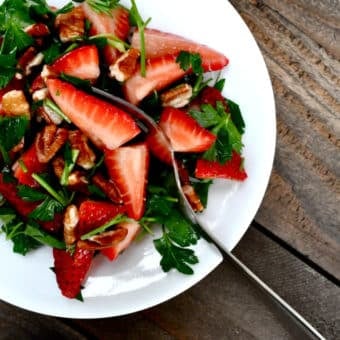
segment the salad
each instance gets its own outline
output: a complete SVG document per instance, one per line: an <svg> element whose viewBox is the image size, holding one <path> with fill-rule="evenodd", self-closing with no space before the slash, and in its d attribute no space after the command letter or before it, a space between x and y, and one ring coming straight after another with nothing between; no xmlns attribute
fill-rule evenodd
<svg viewBox="0 0 340 340"><path fill-rule="evenodd" d="M223 178L242 181L247 178L242 155L242 136L245 126L238 104L222 96L224 80L218 77L218 72L228 65L228 59L219 52L201 44L173 34L149 28L150 18L146 20L140 16L135 1L131 0L131 8L124 8L118 1L88 0L76 4L70 3L59 9L51 7L43 0L4 1L0 8L1 25L0 72L0 158L1 230L13 244L13 251L24 255L42 245L52 247L56 279L62 294L69 298L81 298L81 288L94 256L103 256L112 262L139 237L146 233L152 233L153 225L161 225L162 236L153 242L161 257L160 264L164 271L175 269L185 274L192 274L194 265L199 261L192 248L201 236L200 230L182 213L172 168L168 141L175 152L183 191L195 211L202 212L207 203L208 189L214 178ZM93 87L112 93L143 109L157 123L164 134L155 134L146 130L132 115L95 94Z"/></svg>

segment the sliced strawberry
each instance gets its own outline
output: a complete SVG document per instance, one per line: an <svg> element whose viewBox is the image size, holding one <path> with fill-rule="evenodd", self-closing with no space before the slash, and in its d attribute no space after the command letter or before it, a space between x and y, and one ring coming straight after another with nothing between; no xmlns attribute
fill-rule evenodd
<svg viewBox="0 0 340 340"><path fill-rule="evenodd" d="M206 71L211 71L220 70L228 64L228 59L221 53L207 46L195 42L177 35L153 29L146 28L144 32L146 53L147 58L153 58L171 54L176 55L181 51L185 51L193 53L199 53L201 57L203 69ZM132 47L140 49L141 45L139 32L135 31L132 37Z"/></svg>
<svg viewBox="0 0 340 340"><path fill-rule="evenodd" d="M183 77L187 72L184 71L176 61L176 56L169 55L156 58L148 59L146 65L146 76L142 77L139 66L135 73L123 84L123 91L126 98L131 103L136 105L143 99L153 91L155 90L159 91L167 86Z"/></svg>
<svg viewBox="0 0 340 340"><path fill-rule="evenodd" d="M146 185L147 181L149 162L149 152L146 144L138 144L136 145L121 147L114 150L107 150L105 153L105 161L109 175L118 187L127 210L128 216L136 220L140 219L143 215L145 208Z"/></svg>
<svg viewBox="0 0 340 340"><path fill-rule="evenodd" d="M99 13L95 11L84 1L83 7L86 18L90 21L91 25L90 35L107 34L111 34L123 41L127 39L129 32L130 28L129 17L129 11L122 7L117 7L111 11L110 15L103 13ZM121 53L114 47L106 46L104 50L104 55L107 63L110 65L115 62Z"/></svg>
<svg viewBox="0 0 340 340"><path fill-rule="evenodd" d="M171 154L169 150L169 141L167 141L165 136L163 135L165 134L160 133L156 130L153 130L147 135L146 140L147 145L152 154L160 160L169 165L173 164L172 163Z"/></svg>
<svg viewBox="0 0 340 340"><path fill-rule="evenodd" d="M169 139L174 150L180 152L202 152L207 150L216 141L216 136L212 133L198 124L198 122L187 113L185 111L171 107L165 107L161 115L159 124Z"/></svg>
<svg viewBox="0 0 340 340"><path fill-rule="evenodd" d="M125 212L125 207L121 205L117 205L107 202L90 200L86 200L81 203L78 211L79 215L78 232L80 236L94 229L99 227L112 219L118 215Z"/></svg>
<svg viewBox="0 0 340 340"><path fill-rule="evenodd" d="M18 180L19 184L27 185L33 187L38 187L39 185L32 177L32 173L41 173L46 171L47 167L47 163L41 163L38 158L35 143L33 143L30 148L26 150L16 163L14 164L12 168L14 172L14 177ZM21 161L26 169L24 170L20 163Z"/></svg>
<svg viewBox="0 0 340 340"><path fill-rule="evenodd" d="M52 66L53 70L59 73L63 72L64 73L71 76L86 80L94 81L98 78L100 74L99 63L99 57L97 47L94 45L87 45L75 49L67 53L59 58L54 62Z"/></svg>
<svg viewBox="0 0 340 340"><path fill-rule="evenodd" d="M216 161L210 161L202 159L198 160L196 165L195 174L196 177L202 179L208 179L221 178L238 180L242 181L247 178L247 174L243 166L243 158L237 153L233 151L231 160L227 161L224 165Z"/></svg>
<svg viewBox="0 0 340 340"><path fill-rule="evenodd" d="M83 281L86 275L89 270L92 260L94 252L93 251L77 248L76 249L72 256L68 251L57 249L53 249L54 265L54 269L56 276L57 282L62 294L66 297L71 298L75 298L79 294L81 287Z"/></svg>
<svg viewBox="0 0 340 340"><path fill-rule="evenodd" d="M76 126L86 135L99 147L104 147L110 149L114 149L125 143L134 137L141 131L130 115L115 106L77 89L72 85L57 79L47 79L47 86L54 101Z"/></svg>
<svg viewBox="0 0 340 340"><path fill-rule="evenodd" d="M117 258L119 254L125 250L132 242L133 241L140 230L140 226L138 222L134 221L129 221L131 222L123 222L119 224L119 226L128 230L128 233L126 237L121 241L112 247L103 249L101 251L102 254L107 257L111 261Z"/></svg>

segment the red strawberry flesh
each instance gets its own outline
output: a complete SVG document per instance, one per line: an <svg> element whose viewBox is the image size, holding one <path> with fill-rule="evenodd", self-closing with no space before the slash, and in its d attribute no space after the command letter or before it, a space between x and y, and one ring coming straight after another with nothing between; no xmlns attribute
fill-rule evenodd
<svg viewBox="0 0 340 340"><path fill-rule="evenodd" d="M216 161L211 161L200 159L197 162L195 172L195 177L202 179L209 179L220 178L238 180L242 181L247 178L247 174L243 167L243 159L237 152L233 152L231 160L227 161L224 165Z"/></svg>
<svg viewBox="0 0 340 340"><path fill-rule="evenodd" d="M161 115L159 125L169 139L174 150L180 152L202 152L207 150L216 141L216 136L212 133L199 125L197 121L184 111L182 110L170 107L165 107Z"/></svg>
<svg viewBox="0 0 340 340"><path fill-rule="evenodd" d="M146 60L146 75L144 78L141 74L140 68L137 68L136 72L123 84L123 91L126 98L131 103L136 105L154 90L159 91L174 82L182 78L186 73L176 61L176 56L168 55Z"/></svg>
<svg viewBox="0 0 340 340"><path fill-rule="evenodd" d="M121 205L117 205L103 201L86 200L80 204L78 214L79 212L78 234L80 236L89 232L92 230L101 226L115 217L119 214L125 213L125 207Z"/></svg>
<svg viewBox="0 0 340 340"><path fill-rule="evenodd" d="M129 19L129 12L122 7L117 7L111 11L111 14L99 13L95 11L85 2L82 4L86 18L91 22L91 27L90 34L93 35L107 34L111 34L123 41L127 39L129 32L130 28ZM104 47L104 55L107 63L110 65L115 62L121 53L115 47L109 46Z"/></svg>
<svg viewBox="0 0 340 340"><path fill-rule="evenodd" d="M69 119L86 135L99 147L104 147L108 149L114 149L127 142L139 134L140 130L136 123L129 114L109 103L99 99L80 90L68 83L57 79L47 79L47 86L53 99Z"/></svg>
<svg viewBox="0 0 340 340"><path fill-rule="evenodd" d="M199 53L202 60L202 65L205 71L211 71L220 70L228 64L228 59L221 53L207 46L195 42L180 36L170 33L160 31L154 29L146 28L144 32L146 53L146 58L153 58L171 54L172 55L177 55L181 51L186 51L192 53ZM131 43L132 47L140 49L141 45L139 32L135 31L132 37L132 41Z"/></svg>
<svg viewBox="0 0 340 340"><path fill-rule="evenodd" d="M54 71L60 73L62 72L68 75L82 79L87 80L96 80L99 76L100 72L99 65L99 57L97 47L93 45L87 45L75 49L69 52L62 56L54 62L52 66Z"/></svg>
<svg viewBox="0 0 340 340"><path fill-rule="evenodd" d="M30 148L26 150L16 163L13 165L14 177L18 180L19 184L27 185L33 187L38 187L39 185L32 177L32 173L40 173L44 172L47 168L47 163L41 163L38 158L35 143L33 143ZM20 164L21 161L26 169L24 169Z"/></svg>
<svg viewBox="0 0 340 340"><path fill-rule="evenodd" d="M92 260L93 256L93 251L88 250L79 248L76 249L72 256L68 251L53 248L54 264L54 269L56 276L57 282L62 294L66 297L71 298L75 298L80 292L82 283L86 275L89 270Z"/></svg>
<svg viewBox="0 0 340 340"><path fill-rule="evenodd" d="M110 176L117 186L120 192L129 217L137 220L142 217L145 209L145 204L146 188L149 163L149 152L146 144L139 144L135 145L121 147L114 150L107 150L105 153L105 163Z"/></svg>
<svg viewBox="0 0 340 340"><path fill-rule="evenodd" d="M117 258L119 254L125 250L132 242L135 238L140 230L140 226L138 222L134 221L129 221L131 222L123 222L119 224L119 226L128 230L128 233L126 237L121 241L112 247L101 250L102 254L107 257L111 261Z"/></svg>

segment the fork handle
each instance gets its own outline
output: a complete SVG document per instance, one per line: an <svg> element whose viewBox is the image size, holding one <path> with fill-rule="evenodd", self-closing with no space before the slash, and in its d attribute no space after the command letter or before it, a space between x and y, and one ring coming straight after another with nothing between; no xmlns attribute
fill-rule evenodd
<svg viewBox="0 0 340 340"><path fill-rule="evenodd" d="M234 264L238 267L250 278L270 297L280 305L299 325L303 327L304 331L313 339L320 339L325 340L325 338L300 314L284 300L272 289L264 282L254 273L241 261L234 255L230 251L223 249L225 253Z"/></svg>

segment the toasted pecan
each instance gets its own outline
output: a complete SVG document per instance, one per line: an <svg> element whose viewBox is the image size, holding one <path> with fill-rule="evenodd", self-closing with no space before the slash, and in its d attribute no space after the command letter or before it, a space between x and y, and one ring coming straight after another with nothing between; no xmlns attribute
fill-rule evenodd
<svg viewBox="0 0 340 340"><path fill-rule="evenodd" d="M123 201L119 191L114 182L105 178L104 176L98 173L93 176L92 179L93 184L100 188L111 201L116 204L123 204Z"/></svg>
<svg viewBox="0 0 340 340"><path fill-rule="evenodd" d="M130 48L129 50L124 53L117 59L115 63L110 66L110 77L114 78L121 82L125 81L133 75L136 69L136 68L140 54L139 50L134 48Z"/></svg>
<svg viewBox="0 0 340 340"><path fill-rule="evenodd" d="M45 126L43 130L37 134L35 142L37 153L38 160L42 163L48 163L56 154L59 150L65 143L67 140L68 134L68 130L63 128L59 128L53 124Z"/></svg>
<svg viewBox="0 0 340 340"><path fill-rule="evenodd" d="M89 146L88 142L88 138L79 130L75 130L73 131L69 131L69 135L68 138L71 145L71 148L74 149L79 150L79 154L76 163L80 166L86 170L93 168L95 164L95 162L96 156L94 152Z"/></svg>
<svg viewBox="0 0 340 340"><path fill-rule="evenodd" d="M72 11L65 13L57 15L55 22L55 26L59 31L59 36L61 41L64 42L74 41L76 39L83 36L85 32L85 16L82 7L78 6L73 9Z"/></svg>

